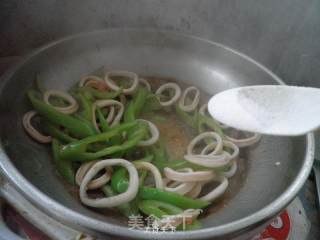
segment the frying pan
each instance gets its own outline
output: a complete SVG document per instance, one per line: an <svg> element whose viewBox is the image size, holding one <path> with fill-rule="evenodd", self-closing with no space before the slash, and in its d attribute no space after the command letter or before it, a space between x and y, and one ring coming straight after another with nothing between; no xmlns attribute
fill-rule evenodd
<svg viewBox="0 0 320 240"><path fill-rule="evenodd" d="M102 239L233 239L244 239L254 235L293 200L309 174L313 161L314 142L312 134L292 138L284 137L264 136L258 145L243 151L238 174L231 181L231 187L222 199L215 203L206 216L202 219L203 229L187 232L177 232L155 233L128 229L126 222L113 213L107 212L102 214L83 206L75 196L68 191L63 181L56 172L51 160L49 149L32 141L23 131L21 120L23 115L30 107L25 95L26 90L31 87L34 78L38 73L47 88L66 90L83 76L104 69L123 69L135 72L140 75L170 79L197 86L203 91L211 95L228 88L247 85L268 84L283 84L280 79L264 67L250 58L223 45L194 37L170 32L133 29L110 29L68 37L48 45L32 53L2 78L0 91L1 135L0 165L2 173L1 195L14 205L23 215L30 219L55 239L74 239L77 234L84 232Z"/></svg>

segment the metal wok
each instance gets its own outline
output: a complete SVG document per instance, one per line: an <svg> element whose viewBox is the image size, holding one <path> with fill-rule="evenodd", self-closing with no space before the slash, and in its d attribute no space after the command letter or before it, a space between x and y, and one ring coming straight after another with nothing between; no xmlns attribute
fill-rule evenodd
<svg viewBox="0 0 320 240"><path fill-rule="evenodd" d="M310 171L313 161L313 135L292 138L265 136L258 145L244 152L240 170L231 188L224 198L202 219L203 229L189 232L154 233L127 229L126 223L113 214L100 214L80 204L79 200L69 193L60 177L56 173L47 148L34 142L24 133L21 123L22 116L30 108L24 92L32 85L35 75L39 73L47 88L66 89L85 75L104 66L110 69L124 69L136 72L141 75L169 78L195 85L209 94L214 94L225 89L245 85L270 84L282 84L280 79L254 60L222 45L197 38L175 33L132 29L123 30L112 29L69 37L41 48L30 55L3 77L0 90L1 137L0 164L3 179L0 189L1 195L8 200L25 216L55 239L74 239L79 232L84 232L102 239L128 238L145 239L216 239L247 238L254 235L278 213L290 203L304 183Z"/></svg>

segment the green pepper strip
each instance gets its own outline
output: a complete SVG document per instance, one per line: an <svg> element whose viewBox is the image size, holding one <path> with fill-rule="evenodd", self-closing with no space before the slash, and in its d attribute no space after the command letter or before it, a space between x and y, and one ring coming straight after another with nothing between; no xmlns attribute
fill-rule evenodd
<svg viewBox="0 0 320 240"><path fill-rule="evenodd" d="M197 129L198 120L198 116L197 112L194 116L192 116L186 112L182 110L181 109L177 104L175 107L175 108L177 115L188 125L194 129Z"/></svg>
<svg viewBox="0 0 320 240"><path fill-rule="evenodd" d="M130 102L128 106L126 108L124 115L124 122L130 122L135 120L135 117L134 106L132 102Z"/></svg>
<svg viewBox="0 0 320 240"><path fill-rule="evenodd" d="M75 172L73 168L72 167L72 163L68 161L65 161L59 157L59 152L60 146L59 142L55 139L52 139L52 145L53 159L57 169L61 176L63 176L67 182L73 185L75 184Z"/></svg>
<svg viewBox="0 0 320 240"><path fill-rule="evenodd" d="M37 92L31 90L29 91L28 92L28 96L34 108L38 113L51 122L64 127L69 130L72 135L79 137L85 137L90 136L96 134L96 131L92 124L82 121L81 120L66 114L60 112L36 97Z"/></svg>
<svg viewBox="0 0 320 240"><path fill-rule="evenodd" d="M218 124L214 119L207 116L205 116L201 114L196 111L194 112L194 116L192 116L182 110L176 105L176 107L175 107L177 115L187 124L194 129L201 133L204 131L203 125L206 125L214 131L218 133L221 137L225 137L221 128Z"/></svg>
<svg viewBox="0 0 320 240"><path fill-rule="evenodd" d="M81 113L83 117L87 120L91 122L92 120L92 103L85 94L79 93L74 94L79 101L82 109Z"/></svg>
<svg viewBox="0 0 320 240"><path fill-rule="evenodd" d="M135 215L136 217L139 213L138 207L133 204L129 203L125 203L118 206L117 205L117 209L121 212L120 213L129 218L129 217ZM103 192L107 197L111 197L117 194L116 193L109 185L108 185L106 185L101 188Z"/></svg>
<svg viewBox="0 0 320 240"><path fill-rule="evenodd" d="M67 134L61 130L56 126L48 121L45 121L44 124L45 131L51 136L58 139L59 140L65 143L69 143L71 142L78 141L78 139L72 137Z"/></svg>
<svg viewBox="0 0 320 240"><path fill-rule="evenodd" d="M128 187L128 177L127 172L125 168L119 167L113 174L111 180L111 186L114 191L118 193L121 193L125 191ZM139 186L142 186L145 178L147 175L147 171L143 170L142 169L139 181ZM138 162L142 161L147 162L151 162L153 158L153 155L148 154L143 158L135 161L133 162ZM132 208L138 208L139 199L138 195L133 201L129 203Z"/></svg>
<svg viewBox="0 0 320 240"><path fill-rule="evenodd" d="M78 91L83 93L87 96L89 96L93 97L97 99L113 99L119 96L123 91L124 90L120 89L116 91L99 91L99 90L86 86L88 87L80 87L78 90Z"/></svg>
<svg viewBox="0 0 320 240"><path fill-rule="evenodd" d="M175 215L179 214L183 212L183 209L180 208L173 205L169 203L153 200L144 200L139 203L139 209L145 214L150 216L151 215L156 217L160 219L161 218L165 216L171 215Z"/></svg>
<svg viewBox="0 0 320 240"><path fill-rule="evenodd" d="M153 162L156 167L161 171L163 171L163 168L167 166L168 162L168 157L165 146L160 140L158 146L152 146L151 151L154 156L154 160Z"/></svg>
<svg viewBox="0 0 320 240"><path fill-rule="evenodd" d="M97 116L99 120L100 125L102 132L106 132L110 130L110 127L109 127L107 122L102 112L100 107L97 106L96 110Z"/></svg>
<svg viewBox="0 0 320 240"><path fill-rule="evenodd" d="M144 88L139 88L136 93L135 93L133 98L128 105L124 114L124 122L129 122L134 121L141 112L143 107L144 107L148 94L148 90Z"/></svg>
<svg viewBox="0 0 320 240"><path fill-rule="evenodd" d="M209 205L210 203L206 201L194 199L174 193L154 188L146 187L141 187L139 191L139 197L145 200L157 200L168 203L174 205L183 209L194 208L203 208ZM123 168L118 169L113 175L111 179L111 185L114 190L120 193L126 191L128 186L127 171Z"/></svg>
<svg viewBox="0 0 320 240"><path fill-rule="evenodd" d="M175 206L171 204L154 200L144 200L139 203L139 207L140 211L149 216L153 216L159 219L166 216L171 215L177 215L182 213L183 211L182 209ZM177 230L189 231L192 230L200 229L201 227L201 222L194 218L191 224L187 224L187 222L183 227L183 224L180 224L177 228Z"/></svg>
<svg viewBox="0 0 320 240"><path fill-rule="evenodd" d="M144 109L145 112L151 112L156 111L161 109L163 107L160 104L158 96L153 93L148 92L150 93L149 94L147 97L146 103Z"/></svg>
<svg viewBox="0 0 320 240"><path fill-rule="evenodd" d="M142 187L144 188L140 188L139 195L142 199L149 200L157 200L168 203L172 204L183 209L190 209L188 208L198 209L207 207L210 203L206 201L191 198L177 194L178 193L169 192L155 188L147 187Z"/></svg>
<svg viewBox="0 0 320 240"><path fill-rule="evenodd" d="M120 168L114 172L111 178L111 185L113 189L114 190L119 193L125 192L127 190L128 186L128 181L127 170L124 168Z"/></svg>
<svg viewBox="0 0 320 240"><path fill-rule="evenodd" d="M114 190L120 193L126 191L126 190L128 186L128 180L127 171L126 169L121 167L115 171L114 172L111 178L111 185ZM148 155L143 158L132 162L142 162L140 161L147 162L151 162L153 158L153 155ZM142 169L139 181L140 182L140 186L143 185L144 178L146 177L147 173L147 171L143 170Z"/></svg>
<svg viewBox="0 0 320 240"><path fill-rule="evenodd" d="M218 124L215 119L203 115L198 113L198 124L197 128L199 133L205 132L204 131L203 125L206 125L211 129L217 133L222 137L224 137L224 134L221 128Z"/></svg>
<svg viewBox="0 0 320 240"><path fill-rule="evenodd" d="M106 133L102 133L95 136L91 136L80 140L79 141L70 143L62 148L60 152L60 156L64 159L67 159L73 161L89 161L93 160L109 155L121 152L127 151L131 149L137 145L142 139L144 139L147 133L147 127L145 124L134 122L130 123L118 125ZM108 147L96 152L87 152L88 145L96 142L107 141L111 138L117 135L121 135L123 132L128 131L137 126L139 127L134 129L137 130L121 145L116 145Z"/></svg>
<svg viewBox="0 0 320 240"><path fill-rule="evenodd" d="M126 107L123 118L125 123L135 121L137 117L141 112L143 107L145 104L148 93L148 91L146 88L140 87L139 87L135 93L132 100L130 101ZM131 138L131 135L135 135L136 129L131 129L133 130L128 131L128 137ZM127 153L130 154L130 151L133 151L131 150L130 149ZM147 132L145 136L147 136L148 133Z"/></svg>
<svg viewBox="0 0 320 240"><path fill-rule="evenodd" d="M139 181L139 185L140 187L144 185L145 178L147 177L148 173L148 171L146 170L141 170L140 173ZM143 158L139 160L133 161L136 162L142 161L145 162L151 162L153 160L154 156L149 154L147 155Z"/></svg>
<svg viewBox="0 0 320 240"><path fill-rule="evenodd" d="M168 156L164 145L160 140L158 146L152 146L150 150L154 157L153 162L154 165L158 168L160 172L163 172L164 168L167 167L171 168L175 170L181 169L184 168L192 168L193 170L200 171L210 170L211 172L212 170L219 171L227 171L230 167L231 166L227 166L216 168L211 168L205 167L189 162L185 160L168 160Z"/></svg>
<svg viewBox="0 0 320 240"><path fill-rule="evenodd" d="M148 171L146 170L142 170L139 177L139 185L141 188L144 184L145 180L148 175Z"/></svg>
<svg viewBox="0 0 320 240"><path fill-rule="evenodd" d="M75 160L75 161L80 160L90 160L88 159L84 159L86 158L85 153L89 154L91 154L86 152L87 149L89 145L94 143L107 141L111 139L111 138L124 132L138 125L138 123L134 122L131 123L118 125L109 131L105 133L98 134L94 136L91 136L69 144L64 146L61 150L60 154L64 159ZM97 152L95 153L90 153L92 154L96 154Z"/></svg>

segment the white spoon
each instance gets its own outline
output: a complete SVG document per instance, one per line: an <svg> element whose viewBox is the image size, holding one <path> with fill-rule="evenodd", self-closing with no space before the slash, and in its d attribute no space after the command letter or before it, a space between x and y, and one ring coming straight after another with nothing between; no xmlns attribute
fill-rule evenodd
<svg viewBox="0 0 320 240"><path fill-rule="evenodd" d="M211 98L208 104L208 110L212 117L220 122L237 129L271 135L294 136L305 134L316 129L320 126L320 89L314 88L277 85L260 85L258 86L252 86L236 88L224 91L217 94Z"/></svg>

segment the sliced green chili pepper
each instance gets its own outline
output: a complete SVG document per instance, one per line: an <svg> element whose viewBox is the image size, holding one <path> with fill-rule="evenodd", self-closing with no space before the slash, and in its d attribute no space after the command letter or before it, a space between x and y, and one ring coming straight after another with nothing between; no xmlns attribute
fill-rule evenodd
<svg viewBox="0 0 320 240"><path fill-rule="evenodd" d="M118 168L113 174L111 178L111 185L112 187L115 191L120 193L126 191L126 190L128 186L128 179L127 170L124 168ZM143 158L135 161L132 163L137 162L143 161L146 162L151 162L152 158L153 160L153 155L148 155ZM140 180L140 184L142 180L143 181L146 176L143 177L141 173ZM142 173L146 173L148 172L143 170Z"/></svg>
<svg viewBox="0 0 320 240"><path fill-rule="evenodd" d="M175 107L175 108L177 115L188 125L194 129L197 129L197 114L196 114L193 116L192 116L186 112L181 109L177 104Z"/></svg>
<svg viewBox="0 0 320 240"><path fill-rule="evenodd" d="M145 104L148 94L148 90L145 88L139 88L136 94L136 95L133 100L135 115L135 117L138 117L142 110Z"/></svg>
<svg viewBox="0 0 320 240"><path fill-rule="evenodd" d="M133 98L128 105L124 114L124 122L127 122L134 121L138 116L140 114L145 103L148 95L148 90L144 88L139 88L136 93L135 93Z"/></svg>
<svg viewBox="0 0 320 240"><path fill-rule="evenodd" d="M148 175L148 171L146 170L142 170L139 177L139 186L141 187L145 186L144 185L145 180Z"/></svg>
<svg viewBox="0 0 320 240"><path fill-rule="evenodd" d="M168 167L175 170L185 168L192 168L194 170L212 170L212 169L200 166L192 163L185 160L173 160L165 163L159 164L159 165L158 169L162 172L165 167Z"/></svg>
<svg viewBox="0 0 320 240"><path fill-rule="evenodd" d="M60 112L36 97L37 92L36 92L32 90L28 91L28 96L35 110L46 119L50 121L51 122L64 127L69 130L71 135L78 137L85 137L90 136L96 134L96 131L93 125L71 116Z"/></svg>
<svg viewBox="0 0 320 240"><path fill-rule="evenodd" d="M120 168L114 172L111 178L111 185L113 190L119 193L122 193L126 191L128 187L128 178L127 174L128 174L126 169L124 168Z"/></svg>
<svg viewBox="0 0 320 240"><path fill-rule="evenodd" d="M150 216L150 215L154 216L158 218L161 218L165 216L171 215L175 215L179 214L183 212L183 209L180 208L173 205L169 203L159 201L155 200L144 200L139 203L139 209L145 214Z"/></svg>
<svg viewBox="0 0 320 240"><path fill-rule="evenodd" d="M202 208L207 207L210 203L206 201L195 199L190 198L185 196L182 196L176 193L166 191L155 188L147 187L142 187L139 192L139 196L141 199L148 200L157 200L168 203L172 204L183 209L190 209L188 208L198 209Z"/></svg>
<svg viewBox="0 0 320 240"><path fill-rule="evenodd" d="M62 148L60 152L60 156L64 159L67 159L73 161L89 161L93 160L109 155L115 154L121 152L127 151L131 149L137 145L142 139L144 139L147 133L147 126L142 123L134 122L130 123L118 125L106 133L102 133L95 136L91 136L80 140L79 141L70 143ZM106 141L117 135L121 135L123 132L128 131L136 126L134 133L121 145L115 145L108 147L96 152L88 152L87 150L89 145L97 142Z"/></svg>
<svg viewBox="0 0 320 240"><path fill-rule="evenodd" d="M150 148L151 152L154 156L153 163L159 170L161 172L163 172L164 168L167 167L171 168L175 170L185 168L191 168L194 170L198 171L213 170L212 168L205 167L189 162L185 160L169 160L164 144L160 141L158 145L155 145ZM227 166L219 168L214 168L214 170L221 171L226 171L228 170L230 166Z"/></svg>
<svg viewBox="0 0 320 240"><path fill-rule="evenodd" d="M194 208L194 209L207 207L210 203L202 200L194 199L171 192L169 192L155 188L147 187L142 187L139 191L139 198L146 200L157 200L168 203L172 204L183 209ZM111 185L114 190L120 193L125 192L128 187L128 179L126 170L123 167L114 173L111 179Z"/></svg>
<svg viewBox="0 0 320 240"><path fill-rule="evenodd" d="M138 160L132 161L135 162L141 162L139 161L146 162L152 162L152 161L154 158L155 157L151 154L147 153L146 156Z"/></svg>
<svg viewBox="0 0 320 240"><path fill-rule="evenodd" d="M107 122L102 112L100 107L97 106L96 110L97 116L99 120L100 126L102 130L102 132L106 132L110 130L110 127L109 127Z"/></svg>
<svg viewBox="0 0 320 240"><path fill-rule="evenodd" d="M135 117L134 106L132 102L130 102L128 106L126 108L124 115L124 122L131 122L135 120L136 119Z"/></svg>
<svg viewBox="0 0 320 240"><path fill-rule="evenodd" d="M51 136L65 143L69 143L71 142L78 141L78 139L72 137L67 134L63 131L59 129L60 128L56 126L48 121L45 121L44 124L45 131Z"/></svg>
<svg viewBox="0 0 320 240"><path fill-rule="evenodd" d="M125 203L118 206L117 205L117 209L121 212L120 213L129 218L131 216L137 216L139 213L138 206L137 208L136 204L129 203ZM107 197L111 197L117 194L115 192L109 185L106 185L101 188L103 192Z"/></svg>
<svg viewBox="0 0 320 240"><path fill-rule="evenodd" d="M81 107L82 111L81 112L82 116L89 121L92 121L92 103L85 95L81 93L77 93L76 95L75 93L76 98L79 100Z"/></svg>
<svg viewBox="0 0 320 240"><path fill-rule="evenodd" d="M148 173L148 171L146 170L141 170L140 172L139 181L139 185L141 188L144 184L145 178L147 177ZM146 162L151 162L153 160L154 156L150 154L147 154L144 158L134 161L134 163L137 162L141 162L139 161Z"/></svg>
<svg viewBox="0 0 320 240"><path fill-rule="evenodd" d="M153 163L161 172L165 166L166 167L168 163L168 157L166 149L164 144L163 144L160 140L157 146L152 146L151 151L154 156Z"/></svg>
<svg viewBox="0 0 320 240"><path fill-rule="evenodd" d="M139 203L139 207L140 211L149 216L153 216L159 219L160 219L166 216L173 215L177 215L182 213L183 211L184 210L171 204L154 200L144 200ZM198 220L194 219L193 218L192 223L188 224L186 221L185 224L180 224L177 228L177 230L181 230L186 231L195 230L201 228L201 224Z"/></svg>
<svg viewBox="0 0 320 240"><path fill-rule="evenodd" d="M60 148L59 143L56 139L52 139L52 145L53 159L56 167L61 176L63 176L67 182L74 185L75 183L75 172L73 168L72 167L72 163L68 161L65 161L59 157L59 150Z"/></svg>
<svg viewBox="0 0 320 240"><path fill-rule="evenodd" d="M187 124L191 127L199 132L199 133L204 132L203 124L204 125L206 125L214 131L216 132L222 137L224 136L223 132L221 128L218 124L214 119L207 116L205 116L196 111L195 111L193 116L192 117L189 113L185 112L179 108L180 107L176 105L176 107L175 107L177 115Z"/></svg>
<svg viewBox="0 0 320 240"><path fill-rule="evenodd" d="M217 123L215 119L203 115L198 113L198 124L197 128L199 133L201 133L205 131L205 128L204 130L203 125L206 125L211 129L216 132L222 137L224 137L224 134L221 128L218 123Z"/></svg>
<svg viewBox="0 0 320 240"><path fill-rule="evenodd" d="M159 110L163 108L160 103L159 100L158 96L153 93L150 93L149 91L149 95L147 97L146 103L144 109L145 112L151 112Z"/></svg>

